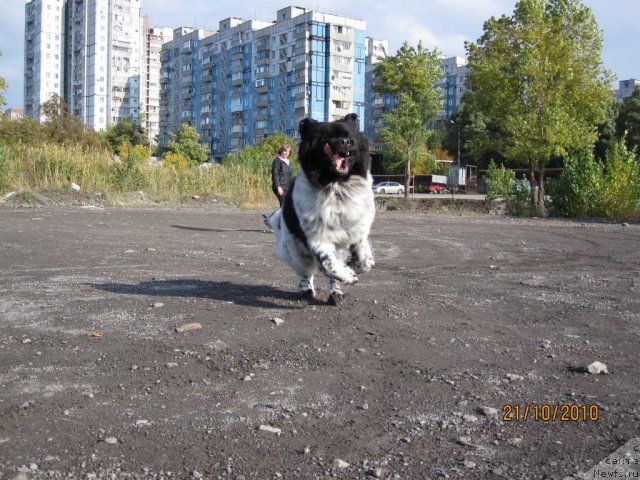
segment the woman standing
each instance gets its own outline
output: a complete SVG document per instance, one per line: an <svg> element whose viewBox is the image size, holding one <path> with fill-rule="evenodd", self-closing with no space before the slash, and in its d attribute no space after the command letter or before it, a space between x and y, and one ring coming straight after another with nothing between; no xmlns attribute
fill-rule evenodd
<svg viewBox="0 0 640 480"><path fill-rule="evenodd" d="M286 144L279 149L276 157L272 163L272 190L277 197L281 208L285 197L291 183L293 176L290 164L291 147Z"/></svg>

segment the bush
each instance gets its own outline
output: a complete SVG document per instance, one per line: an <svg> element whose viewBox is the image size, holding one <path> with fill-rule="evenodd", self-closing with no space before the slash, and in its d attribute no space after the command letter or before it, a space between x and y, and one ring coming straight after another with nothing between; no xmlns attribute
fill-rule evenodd
<svg viewBox="0 0 640 480"><path fill-rule="evenodd" d="M486 196L487 200L492 200L499 197L503 197L506 201L507 207L510 213L516 216L530 216L535 214L535 209L531 204L531 191L530 184L524 175L521 180L516 180L514 171L507 169L502 165L498 168L492 159L489 164L485 179L487 188L487 192Z"/></svg>
<svg viewBox="0 0 640 480"><path fill-rule="evenodd" d="M169 152L164 156L163 163L163 168L171 168L176 171L180 172L188 168L189 164L185 157L177 153Z"/></svg>
<svg viewBox="0 0 640 480"><path fill-rule="evenodd" d="M515 185L515 173L511 170L506 168L502 165L499 167L496 166L495 162L491 159L485 178L487 190L486 196L487 200L492 200L499 197L509 198Z"/></svg>
<svg viewBox="0 0 640 480"><path fill-rule="evenodd" d="M551 215L565 217L596 217L610 219L626 219L634 215L640 198L640 168L633 155L626 149L623 139L615 144L607 153L604 165L598 162L590 150L583 150L565 159L565 168L559 180L550 179L547 183L547 193L551 199L547 206Z"/></svg>
<svg viewBox="0 0 640 480"><path fill-rule="evenodd" d="M637 209L640 198L640 166L636 160L634 154L627 149L624 140L619 140L607 154L605 166L605 178L601 185L601 192L602 200L599 211L600 215L609 219L626 219L632 217Z"/></svg>
<svg viewBox="0 0 640 480"><path fill-rule="evenodd" d="M171 138L167 146L167 150L180 155L187 159L190 165L197 165L206 161L208 157L209 150L207 146L199 145L199 135L195 128L185 123L181 125L180 129L175 133L168 134Z"/></svg>

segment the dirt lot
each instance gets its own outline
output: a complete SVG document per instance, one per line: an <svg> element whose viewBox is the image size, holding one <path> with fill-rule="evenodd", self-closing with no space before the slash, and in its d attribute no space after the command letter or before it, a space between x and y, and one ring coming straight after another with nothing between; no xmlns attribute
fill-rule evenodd
<svg viewBox="0 0 640 480"><path fill-rule="evenodd" d="M378 265L346 291L348 298L340 308L324 305L324 287L319 300L311 303L295 299L295 277L274 255L273 234L263 233L260 214L222 206L107 208L59 207L26 208L0 207L0 478L215 478L246 479L292 478L509 479L563 478L586 470L640 433L640 376L637 369L640 350L640 226L546 220L521 220L489 215L453 215L388 212L377 215L372 237ZM591 375L583 369L596 360L606 364L609 374ZM175 327L196 322L203 328L178 334ZM561 422L561 412L580 417Z"/></svg>

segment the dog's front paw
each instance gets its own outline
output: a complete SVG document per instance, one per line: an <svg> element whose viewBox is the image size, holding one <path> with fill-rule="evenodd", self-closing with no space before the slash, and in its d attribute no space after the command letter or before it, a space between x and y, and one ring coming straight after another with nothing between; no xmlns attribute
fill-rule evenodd
<svg viewBox="0 0 640 480"><path fill-rule="evenodd" d="M348 266L343 264L342 268L336 269L332 272L327 272L328 276L345 284L346 285L351 285L357 283L358 279L353 269Z"/></svg>
<svg viewBox="0 0 640 480"><path fill-rule="evenodd" d="M373 267L375 265L375 261L373 257L369 257L347 264L357 273L366 273L370 271Z"/></svg>

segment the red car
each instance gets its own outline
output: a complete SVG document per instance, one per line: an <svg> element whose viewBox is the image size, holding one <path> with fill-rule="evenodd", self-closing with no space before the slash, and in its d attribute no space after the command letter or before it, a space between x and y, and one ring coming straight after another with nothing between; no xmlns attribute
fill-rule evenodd
<svg viewBox="0 0 640 480"><path fill-rule="evenodd" d="M436 184L432 184L428 186L427 191L429 193L438 193L436 194L444 193L448 193L448 191L444 186Z"/></svg>

